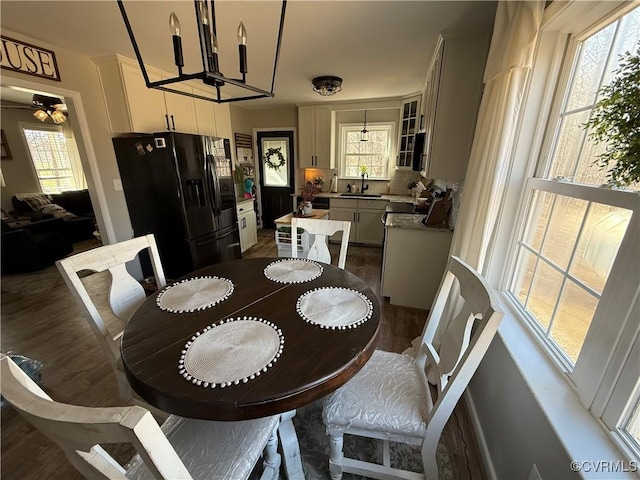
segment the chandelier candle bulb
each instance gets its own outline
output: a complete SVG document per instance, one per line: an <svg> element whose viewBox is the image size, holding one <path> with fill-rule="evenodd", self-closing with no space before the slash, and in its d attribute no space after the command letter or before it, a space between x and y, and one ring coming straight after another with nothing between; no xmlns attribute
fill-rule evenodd
<svg viewBox="0 0 640 480"><path fill-rule="evenodd" d="M246 47L247 33L244 25L241 19L238 29L237 33L239 48L239 53L240 71L243 75L243 81L245 80L244 76L247 72L247 56Z"/></svg>
<svg viewBox="0 0 640 480"><path fill-rule="evenodd" d="M172 32L175 65L177 66L180 74L182 74L182 68L184 65L182 45L180 34L180 23L177 16L172 12L169 19L171 34Z"/></svg>
<svg viewBox="0 0 640 480"><path fill-rule="evenodd" d="M211 67L214 73L219 73L218 52L218 46L217 37L212 33L211 41L212 55L212 65Z"/></svg>

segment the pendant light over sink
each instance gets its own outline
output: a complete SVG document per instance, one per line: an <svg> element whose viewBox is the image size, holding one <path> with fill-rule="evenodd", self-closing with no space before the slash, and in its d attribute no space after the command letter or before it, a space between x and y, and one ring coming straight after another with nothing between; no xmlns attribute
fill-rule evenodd
<svg viewBox="0 0 640 480"><path fill-rule="evenodd" d="M365 109L364 114L364 119L363 128L361 132L360 139L360 141L364 142L368 141L369 137L369 132L367 129L367 113Z"/></svg>

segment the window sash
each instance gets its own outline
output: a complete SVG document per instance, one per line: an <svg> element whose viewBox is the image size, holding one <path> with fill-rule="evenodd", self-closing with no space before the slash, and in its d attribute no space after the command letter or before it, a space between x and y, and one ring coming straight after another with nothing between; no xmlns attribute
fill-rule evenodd
<svg viewBox="0 0 640 480"><path fill-rule="evenodd" d="M354 134L359 135L363 127L361 124L340 124L340 178L353 179L360 178L359 169L357 175L349 175L347 171L347 164L349 159L357 159L357 165L368 165L368 179L388 179L389 173L391 153L391 148L393 141L393 123L376 123L366 125L369 132L369 143L374 137L375 132L385 132L387 136L387 142L383 152L351 152L347 153L347 138L348 134ZM375 168L371 168L371 164L378 160L379 167ZM378 168L382 170L379 174L375 174ZM361 159L372 159L363 163Z"/></svg>
<svg viewBox="0 0 640 480"><path fill-rule="evenodd" d="M631 211L631 217L606 284L600 295L599 301L581 350L589 352L579 356L569 377L585 396L588 390L594 393L584 397L589 399L585 405L589 407L595 395L594 370L603 372L603 366L609 362L608 353L616 347L617 335L611 335L614 331L618 333L628 319L624 315L613 319L606 313L612 311L618 303L624 305L631 304L635 290L640 283L637 272L630 272L623 265L640 264L636 241L640 212L640 196L636 193L536 178L529 178L526 183L526 196L529 200L523 209L523 221L515 243L519 247L529 228L527 213L531 211L531 205L536 191L545 192L595 203L603 204ZM561 370L567 373L571 368L571 362L552 343L540 325L524 310L512 289L516 281L521 248L515 248L512 272L507 281L505 290L508 297L513 305L527 321ZM591 339L599 344L597 350L607 354L601 355L594 352L594 348L586 347ZM578 242L576 238L574 245Z"/></svg>

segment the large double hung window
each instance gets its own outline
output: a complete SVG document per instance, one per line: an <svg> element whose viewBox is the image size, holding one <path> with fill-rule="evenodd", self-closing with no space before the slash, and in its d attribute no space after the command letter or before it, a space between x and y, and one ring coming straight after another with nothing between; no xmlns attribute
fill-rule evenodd
<svg viewBox="0 0 640 480"><path fill-rule="evenodd" d="M640 37L640 7L619 12L603 21L595 28L569 38L536 174L527 180L523 212L515 238L512 273L506 286L506 293L576 389L583 404L638 455L640 451L640 242L640 196L638 184L627 190L605 188L608 173L593 164L605 146L593 143L585 126L600 98L599 90L613 79L624 52L638 52Z"/></svg>

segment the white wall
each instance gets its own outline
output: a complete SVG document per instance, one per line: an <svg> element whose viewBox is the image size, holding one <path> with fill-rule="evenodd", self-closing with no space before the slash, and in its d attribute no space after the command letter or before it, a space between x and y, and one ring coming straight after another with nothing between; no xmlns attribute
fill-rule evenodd
<svg viewBox="0 0 640 480"><path fill-rule="evenodd" d="M497 479L527 479L535 462L543 480L581 478L569 469L571 459L552 428L499 335L494 339L471 382L469 388L482 429L484 440L489 451Z"/></svg>

